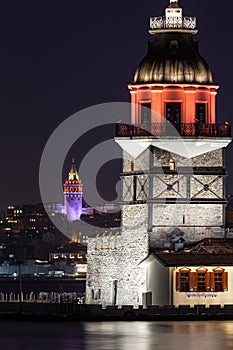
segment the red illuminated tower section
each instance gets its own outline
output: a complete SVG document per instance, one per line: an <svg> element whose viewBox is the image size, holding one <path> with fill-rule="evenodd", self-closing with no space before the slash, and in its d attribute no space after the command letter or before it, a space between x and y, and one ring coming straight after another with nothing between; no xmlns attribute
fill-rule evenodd
<svg viewBox="0 0 233 350"><path fill-rule="evenodd" d="M70 171L68 177L64 184L64 196L65 208L65 212L67 216L67 220L71 222L76 220L80 220L80 217L82 213L82 189L83 185L79 177L75 164L74 158L73 157Z"/></svg>
<svg viewBox="0 0 233 350"><path fill-rule="evenodd" d="M132 109L132 116L131 123L151 128L151 132L160 134L163 131L158 129L158 124L164 122L164 117L177 127L179 132L185 135L193 135L198 133L198 129L193 128L195 123L208 125L212 125L216 123L216 114L215 99L219 86L213 82L212 74L206 61L201 57L198 47L198 42L193 41L193 35L197 33L196 24L196 18L192 17L182 17L182 10L179 6L177 1L170 1L170 5L166 8L164 17L154 17L150 18L150 28L149 33L154 35L154 40L149 42L148 53L139 64L134 77L134 83L129 85L129 89L131 93L131 101L134 106ZM209 135L206 129L207 135L200 135L205 131L200 129L199 136L216 136L218 130L209 128ZM152 110L151 114L144 110L143 107L147 107ZM157 128L154 127L156 122Z"/></svg>

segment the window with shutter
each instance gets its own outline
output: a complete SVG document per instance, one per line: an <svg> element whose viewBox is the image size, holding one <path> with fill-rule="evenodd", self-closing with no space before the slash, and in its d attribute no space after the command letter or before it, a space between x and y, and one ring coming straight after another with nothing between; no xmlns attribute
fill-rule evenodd
<svg viewBox="0 0 233 350"><path fill-rule="evenodd" d="M189 283L190 269L186 268L183 268L178 271L180 272L176 272L176 290L182 292L188 292L189 290Z"/></svg>
<svg viewBox="0 0 233 350"><path fill-rule="evenodd" d="M207 271L207 269L201 268L196 270L196 272L191 272L188 268L182 269L178 272L176 272L176 291L185 292L222 292L228 290L228 272L225 272L224 269L218 268L215 269L211 272Z"/></svg>
<svg viewBox="0 0 233 350"><path fill-rule="evenodd" d="M180 291L183 292L188 292L189 290L189 273L187 272L180 272Z"/></svg>
<svg viewBox="0 0 233 350"><path fill-rule="evenodd" d="M212 290L214 290L216 292L220 292L227 291L228 289L228 274L224 269L220 268L217 268L213 270L212 275Z"/></svg>

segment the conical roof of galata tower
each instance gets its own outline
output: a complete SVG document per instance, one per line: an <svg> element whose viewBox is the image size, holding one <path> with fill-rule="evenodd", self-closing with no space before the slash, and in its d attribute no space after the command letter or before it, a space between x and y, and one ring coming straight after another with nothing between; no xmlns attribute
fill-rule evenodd
<svg viewBox="0 0 233 350"><path fill-rule="evenodd" d="M198 42L194 41L192 32L179 27L167 28L165 24L161 29L153 31L154 36L154 40L149 42L147 55L143 58L138 67L135 74L134 79L134 84L151 83L170 83L213 84L212 74L206 61L200 55L198 46ZM173 6L173 7L177 6L176 1Z"/></svg>

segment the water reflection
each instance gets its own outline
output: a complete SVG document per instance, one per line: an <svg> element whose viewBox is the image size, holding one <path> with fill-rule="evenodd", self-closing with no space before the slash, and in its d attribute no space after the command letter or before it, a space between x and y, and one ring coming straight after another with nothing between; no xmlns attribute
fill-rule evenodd
<svg viewBox="0 0 233 350"><path fill-rule="evenodd" d="M71 322L57 323L47 323L12 322L0 321L0 341L2 349L25 350L98 350L150 350L154 349L163 350L192 350L200 348L215 350L233 350L233 322L204 321L200 322L104 322L76 323Z"/></svg>
<svg viewBox="0 0 233 350"><path fill-rule="evenodd" d="M96 349L101 350L105 349L144 350L148 350L155 349L164 350L187 349L192 350L197 349L197 347L214 350L227 349L233 349L233 323L229 322L162 322L158 323L154 322L125 322L123 323L114 323L108 324L104 323L98 324L86 324L85 330L88 334L87 343L87 350ZM230 333L231 337L226 336ZM98 334L95 337L96 330Z"/></svg>

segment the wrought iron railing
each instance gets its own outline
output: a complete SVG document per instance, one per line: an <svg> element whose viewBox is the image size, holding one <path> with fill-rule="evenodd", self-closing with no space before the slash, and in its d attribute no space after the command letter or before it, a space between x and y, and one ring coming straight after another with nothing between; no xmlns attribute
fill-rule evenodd
<svg viewBox="0 0 233 350"><path fill-rule="evenodd" d="M138 125L122 124L120 123L116 125L116 137L132 137L155 136L169 136L176 137L178 133L180 136L190 137L231 137L231 127L230 123L226 122L223 124L211 124L189 123L176 124L166 123L152 123L149 128L148 126Z"/></svg>
<svg viewBox="0 0 233 350"><path fill-rule="evenodd" d="M162 16L158 17L151 17L150 20L150 28L151 30L168 29L172 29L176 28L181 29L188 29L192 30L196 29L196 17L171 17Z"/></svg>

